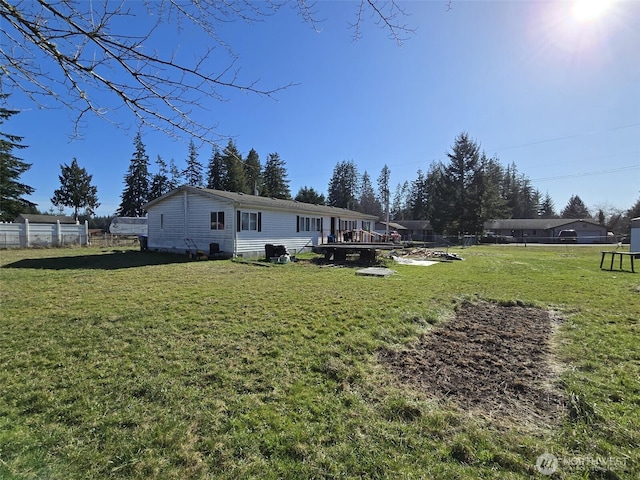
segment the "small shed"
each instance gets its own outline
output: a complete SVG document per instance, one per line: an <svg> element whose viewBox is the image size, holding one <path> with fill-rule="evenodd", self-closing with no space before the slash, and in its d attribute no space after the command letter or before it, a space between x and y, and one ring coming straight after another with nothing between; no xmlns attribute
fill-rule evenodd
<svg viewBox="0 0 640 480"><path fill-rule="evenodd" d="M630 250L632 252L640 252L640 217L631 220L631 229Z"/></svg>

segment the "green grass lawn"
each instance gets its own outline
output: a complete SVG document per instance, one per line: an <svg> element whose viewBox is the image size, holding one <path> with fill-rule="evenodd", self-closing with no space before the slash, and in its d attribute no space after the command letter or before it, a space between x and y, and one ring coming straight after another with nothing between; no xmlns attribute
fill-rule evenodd
<svg viewBox="0 0 640 480"><path fill-rule="evenodd" d="M353 268L323 268L309 261L265 267L233 261L188 261L184 256L96 249L0 250L0 478L66 479L85 478L276 478L386 478L390 479L447 478L637 478L640 474L640 273L599 270L600 247L490 246L453 250L466 260L425 267L388 265L398 273L385 279L356 276ZM400 383L377 359L380 348L403 349L435 325L443 325L464 300L515 302L559 311L563 319L554 337L555 360L568 405L567 413L553 425L519 422L465 411L452 403ZM549 452L559 459L556 474L545 477L536 470L537 457Z"/></svg>

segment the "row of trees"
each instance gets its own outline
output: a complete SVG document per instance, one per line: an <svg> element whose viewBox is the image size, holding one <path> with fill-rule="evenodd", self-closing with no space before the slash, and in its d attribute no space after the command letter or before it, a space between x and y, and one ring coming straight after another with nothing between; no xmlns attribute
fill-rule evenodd
<svg viewBox="0 0 640 480"><path fill-rule="evenodd" d="M532 187L531 181L512 164L504 167L496 157L488 158L465 132L456 137L446 160L432 163L427 172L418 169L416 180L398 184L392 197L389 184L391 172L385 164L378 177L375 188L369 172L365 171L361 174L353 161L338 161L329 182L327 197L312 188L302 186L295 197L296 201L346 208L393 220L429 220L435 231L446 234L481 233L484 221L496 218L592 218L618 234L628 231L628 220L640 215L640 199L628 212L599 209L593 215L577 195L572 196L567 205L558 213L550 196ZM157 169L154 174L149 171L150 162L140 132L134 139L134 150L128 170L124 177L124 187L117 216L143 216L146 203L184 184L284 199L292 199L285 163L277 153L270 153L262 166L258 153L252 148L245 158L231 139L223 150L214 148L205 169L200 161L193 140L189 145L185 169L179 169L173 159L167 164L159 155L156 161ZM33 193L34 189L20 182L18 177L32 166L15 156L12 150L24 148L21 137L0 133L0 219L11 222L19 213L38 213L36 206L22 197ZM50 202L62 212L65 206L72 208L75 218L82 214L91 217L98 206L97 188L92 185L92 177L74 158L70 165L61 164L60 187L55 190ZM0 108L0 124L18 111Z"/></svg>
<svg viewBox="0 0 640 480"><path fill-rule="evenodd" d="M134 139L135 149L126 175L124 179L125 186L117 214L121 216L141 216L145 213L143 207L147 202L159 197L183 184L191 186L246 193L283 199L291 199L285 163L276 152L269 154L263 167L256 151L252 148L245 159L233 141L229 140L227 146L222 150L214 148L205 170L198 158L198 152L192 140L189 145L185 170L180 170L173 159L167 164L159 154L156 160L157 169L155 173L149 172L150 162L141 135L139 132Z"/></svg>
<svg viewBox="0 0 640 480"><path fill-rule="evenodd" d="M481 234L485 221L498 218L571 218L592 219L619 234L628 231L630 218L640 215L640 200L628 211L598 209L593 215L578 195L572 196L565 207L557 213L552 199L548 193L543 194L532 186L530 179L518 172L515 163L504 167L497 157L488 158L476 141L472 140L467 133L461 133L456 138L446 160L432 163L427 172L418 169L415 181L398 184L391 200L389 193L389 169L385 164L378 178L377 193L373 187L370 175L366 171L360 176L353 161L340 162L336 165L328 189L328 204L379 216L388 209L390 220L429 220L435 232L449 234Z"/></svg>

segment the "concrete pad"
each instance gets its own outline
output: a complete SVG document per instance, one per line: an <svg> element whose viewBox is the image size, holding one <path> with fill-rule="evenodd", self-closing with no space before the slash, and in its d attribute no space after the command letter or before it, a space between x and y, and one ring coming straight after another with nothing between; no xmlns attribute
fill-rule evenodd
<svg viewBox="0 0 640 480"><path fill-rule="evenodd" d="M367 267L369 268L360 269L356 271L356 275L371 276L382 277L386 277L391 275L395 273L395 271L387 268L379 267Z"/></svg>

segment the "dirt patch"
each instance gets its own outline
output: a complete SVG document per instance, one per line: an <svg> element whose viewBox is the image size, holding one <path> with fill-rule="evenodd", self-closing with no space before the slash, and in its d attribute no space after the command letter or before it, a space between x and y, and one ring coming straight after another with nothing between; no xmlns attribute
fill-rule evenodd
<svg viewBox="0 0 640 480"><path fill-rule="evenodd" d="M462 408L481 411L492 416L498 414L518 419L523 419L552 421L560 417L564 409L564 399L560 390L555 386L556 374L552 368L550 343L555 321L550 313L541 309L518 306L504 306L484 303L464 303L453 319L424 335L408 349L399 351L385 350L380 353L380 358L402 382L412 384L437 396L452 400Z"/></svg>

